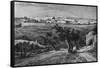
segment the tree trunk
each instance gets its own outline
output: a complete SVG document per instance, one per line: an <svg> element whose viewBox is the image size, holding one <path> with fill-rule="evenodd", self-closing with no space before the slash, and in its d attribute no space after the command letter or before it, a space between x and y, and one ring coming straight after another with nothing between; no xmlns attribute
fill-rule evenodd
<svg viewBox="0 0 100 68"><path fill-rule="evenodd" d="M69 44L67 40L65 40L65 44L67 45L68 49L69 52Z"/></svg>

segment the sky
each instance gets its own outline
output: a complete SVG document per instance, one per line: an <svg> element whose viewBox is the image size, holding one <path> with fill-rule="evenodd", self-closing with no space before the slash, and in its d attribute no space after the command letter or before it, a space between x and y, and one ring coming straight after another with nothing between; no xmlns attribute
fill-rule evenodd
<svg viewBox="0 0 100 68"><path fill-rule="evenodd" d="M26 16L29 17L39 17L52 16L56 16L71 17L85 18L92 19L96 19L96 7L82 6L77 6L73 5L75 6L71 5L62 5L48 4L33 3L19 2L15 2L15 17L22 17Z"/></svg>

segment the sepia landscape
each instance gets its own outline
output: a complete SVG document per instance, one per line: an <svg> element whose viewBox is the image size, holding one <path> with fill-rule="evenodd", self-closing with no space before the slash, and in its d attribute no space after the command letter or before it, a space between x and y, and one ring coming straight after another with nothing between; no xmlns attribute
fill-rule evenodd
<svg viewBox="0 0 100 68"><path fill-rule="evenodd" d="M47 4L33 3L15 2L15 16L14 23L15 37L14 42L15 52L14 50L15 56L14 54L15 60L15 65L13 66L31 66L42 65L59 64L63 64L87 62L96 62L97 60L97 24L96 11L96 7L87 6L83 6L65 5Z"/></svg>

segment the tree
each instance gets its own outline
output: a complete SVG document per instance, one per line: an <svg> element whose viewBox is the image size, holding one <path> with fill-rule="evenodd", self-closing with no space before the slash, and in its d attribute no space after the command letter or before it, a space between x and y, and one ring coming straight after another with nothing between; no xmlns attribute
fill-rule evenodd
<svg viewBox="0 0 100 68"><path fill-rule="evenodd" d="M73 47L78 45L79 44L78 41L80 37L80 35L79 31L69 28L66 27L66 29L62 27L57 24L52 28L57 30L56 31L56 32L59 36L60 41L64 41L67 47L68 47L68 51L71 52L73 52Z"/></svg>
<svg viewBox="0 0 100 68"><path fill-rule="evenodd" d="M70 48L72 52L74 46L76 49L79 49L79 44L80 36L80 32L78 30L72 29L72 31L70 33L69 39L71 44Z"/></svg>
<svg viewBox="0 0 100 68"><path fill-rule="evenodd" d="M23 58L29 56L28 53L31 52L31 47L29 43L30 42L24 42L22 43L18 43L15 47L16 52L20 52L20 57Z"/></svg>
<svg viewBox="0 0 100 68"><path fill-rule="evenodd" d="M69 38L69 30L67 28L66 30L62 27L57 24L52 28L56 29L56 32L59 36L60 41L64 41L68 48L69 49L68 36Z"/></svg>
<svg viewBox="0 0 100 68"><path fill-rule="evenodd" d="M54 50L56 50L56 46L55 48L56 42L53 38L52 32L47 32L46 35L46 42L54 48Z"/></svg>

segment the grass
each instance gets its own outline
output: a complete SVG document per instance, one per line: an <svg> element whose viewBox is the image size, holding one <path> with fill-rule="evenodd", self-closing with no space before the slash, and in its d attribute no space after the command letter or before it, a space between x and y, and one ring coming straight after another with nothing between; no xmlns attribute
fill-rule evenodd
<svg viewBox="0 0 100 68"><path fill-rule="evenodd" d="M39 36L39 35L43 35L47 32L51 32L52 31L51 27L53 26L49 25L46 25L44 26L26 26L19 29L20 28L16 28L15 33L15 38L17 38L23 36L28 36L29 38L33 38ZM63 25L64 27L68 27L73 28L79 30L84 33L86 32L86 33L92 29L94 25Z"/></svg>

